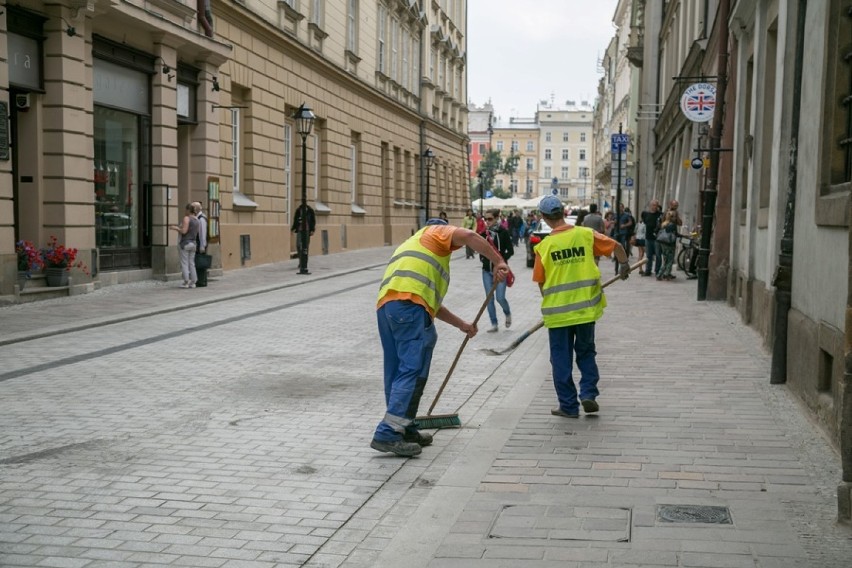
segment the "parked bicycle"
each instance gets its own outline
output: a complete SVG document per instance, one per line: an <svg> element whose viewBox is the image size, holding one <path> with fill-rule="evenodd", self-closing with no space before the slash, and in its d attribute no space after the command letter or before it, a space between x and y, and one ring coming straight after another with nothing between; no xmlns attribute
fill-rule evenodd
<svg viewBox="0 0 852 568"><path fill-rule="evenodd" d="M700 233L696 231L686 235L680 235L681 249L677 256L677 265L680 270L686 273L688 279L697 278L697 267L698 255L700 244Z"/></svg>

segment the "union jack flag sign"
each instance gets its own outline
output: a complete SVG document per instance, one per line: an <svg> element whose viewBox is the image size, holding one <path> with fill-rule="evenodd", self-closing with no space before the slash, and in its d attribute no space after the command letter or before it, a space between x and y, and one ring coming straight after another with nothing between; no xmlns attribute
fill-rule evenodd
<svg viewBox="0 0 852 568"><path fill-rule="evenodd" d="M681 110L688 119L695 122L709 122L712 118L714 113L716 102L716 87L708 83L698 83L692 85L685 90L680 101Z"/></svg>

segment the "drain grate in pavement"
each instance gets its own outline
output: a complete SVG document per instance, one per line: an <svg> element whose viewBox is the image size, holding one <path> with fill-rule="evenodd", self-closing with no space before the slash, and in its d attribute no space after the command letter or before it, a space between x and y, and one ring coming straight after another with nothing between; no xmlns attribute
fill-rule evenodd
<svg viewBox="0 0 852 568"><path fill-rule="evenodd" d="M621 508L587 507L560 505L526 505L505 505L499 513L488 534L489 538L533 540L560 541L591 541L630 542L631 508Z"/></svg>
<svg viewBox="0 0 852 568"><path fill-rule="evenodd" d="M684 505L658 505L657 517L661 522L680 523L726 524L733 524L728 507L716 506Z"/></svg>

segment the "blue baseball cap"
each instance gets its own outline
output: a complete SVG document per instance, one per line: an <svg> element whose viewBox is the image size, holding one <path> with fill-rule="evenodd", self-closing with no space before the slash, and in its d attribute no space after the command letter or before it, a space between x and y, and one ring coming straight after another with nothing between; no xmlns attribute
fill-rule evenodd
<svg viewBox="0 0 852 568"><path fill-rule="evenodd" d="M448 221L440 218L431 218L425 222L426 225L448 225Z"/></svg>
<svg viewBox="0 0 852 568"><path fill-rule="evenodd" d="M538 209L544 214L551 215L563 211L563 205L560 199L555 196L546 196L540 201Z"/></svg>

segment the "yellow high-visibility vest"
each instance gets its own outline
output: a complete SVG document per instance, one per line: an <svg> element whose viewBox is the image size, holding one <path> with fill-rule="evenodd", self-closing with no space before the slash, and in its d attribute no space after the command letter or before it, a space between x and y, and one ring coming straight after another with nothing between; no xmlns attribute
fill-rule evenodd
<svg viewBox="0 0 852 568"><path fill-rule="evenodd" d="M600 273L594 258L594 230L583 227L575 227L563 232L552 234L536 246L536 251L540 256L545 273L545 281L542 287L541 311L545 327L554 328L593 322L600 319L606 306L606 299L602 291L600 281Z"/></svg>
<svg viewBox="0 0 852 568"><path fill-rule="evenodd" d="M420 243L421 236L430 227L426 226L416 233L397 248L385 271L378 295L379 302L390 290L415 294L425 301L433 313L437 314L448 289L450 281L450 255L442 257L435 254Z"/></svg>

